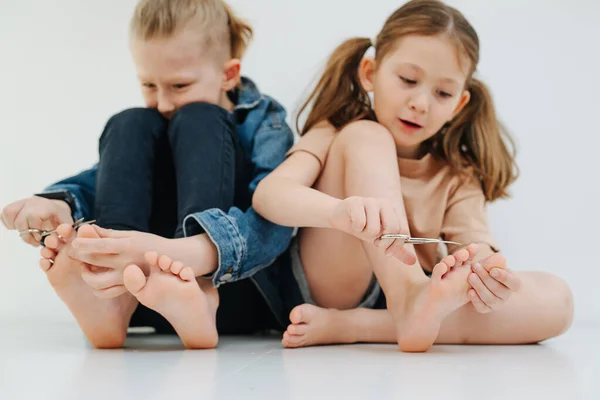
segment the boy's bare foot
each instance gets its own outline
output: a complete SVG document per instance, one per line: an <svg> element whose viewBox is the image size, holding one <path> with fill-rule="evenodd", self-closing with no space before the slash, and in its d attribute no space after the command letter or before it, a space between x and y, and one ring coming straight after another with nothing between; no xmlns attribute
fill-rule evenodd
<svg viewBox="0 0 600 400"><path fill-rule="evenodd" d="M355 343L356 340L353 335L353 329L349 326L349 322L348 318L343 318L340 310L322 308L309 304L304 304L294 308L290 314L290 320L292 323L283 334L282 345L287 348L292 348L331 344L340 344Z"/></svg>
<svg viewBox="0 0 600 400"><path fill-rule="evenodd" d="M145 306L156 311L166 318L172 325L180 337L186 348L195 349L204 349L217 347L218 335L215 322L217 305L214 298L217 294L217 290L211 286L206 294L201 290L196 280L193 270L179 262L173 262L168 256L159 256L154 252L144 254L146 259L150 266L150 274L148 279L138 265L129 265L124 272L124 282L127 289Z"/></svg>
<svg viewBox="0 0 600 400"><path fill-rule="evenodd" d="M58 229L59 235L66 240L66 244L60 244L56 239L46 242L47 249L42 249L42 256L48 259L41 260L40 265L45 272L48 280L61 300L65 303L77 321L84 334L92 345L97 348L121 348L125 340L130 318L137 306L137 300L128 293L113 299L101 299L95 296L92 289L81 279L81 271L84 266L82 262L72 259L68 255L72 239L75 234L72 228L68 225L61 225ZM84 225L79 230L79 236L91 238L96 237L93 228ZM52 263L49 259L54 259ZM56 253L55 249L59 249Z"/></svg>

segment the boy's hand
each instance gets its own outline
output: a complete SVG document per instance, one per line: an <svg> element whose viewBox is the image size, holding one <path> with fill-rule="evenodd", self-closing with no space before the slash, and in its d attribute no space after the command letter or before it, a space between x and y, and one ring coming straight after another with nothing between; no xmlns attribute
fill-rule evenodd
<svg viewBox="0 0 600 400"><path fill-rule="evenodd" d="M330 218L330 223L333 228L352 235L364 241L370 242L383 249L386 254L397 258L406 264L411 265L416 264L416 256L404 247L404 243L396 239L379 240L380 235L391 233L402 233L408 229L401 222L400 216L404 213L399 212L389 200L385 199L358 197L350 197L341 201L334 210Z"/></svg>
<svg viewBox="0 0 600 400"><path fill-rule="evenodd" d="M52 200L34 196L31 197L15 202L5 207L2 211L0 218L2 222L8 229L13 230L22 231L30 229L35 229L47 231L56 229L62 223L73 224L70 207L66 202L59 200ZM35 247L40 246L41 235L37 233L21 234L21 238L27 243Z"/></svg>

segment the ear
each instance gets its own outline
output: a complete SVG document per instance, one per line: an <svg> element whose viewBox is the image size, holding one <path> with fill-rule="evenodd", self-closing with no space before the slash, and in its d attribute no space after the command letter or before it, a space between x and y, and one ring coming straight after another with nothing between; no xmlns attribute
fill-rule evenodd
<svg viewBox="0 0 600 400"><path fill-rule="evenodd" d="M464 90L458 103L453 113L452 118L452 119L458 115L464 108L468 103L470 101L471 95L469 91L468 90Z"/></svg>
<svg viewBox="0 0 600 400"><path fill-rule="evenodd" d="M223 73L222 90L226 92L231 90L236 87L239 82L241 78L240 73L241 67L241 63L239 59L231 59L224 63Z"/></svg>
<svg viewBox="0 0 600 400"><path fill-rule="evenodd" d="M371 57L364 57L361 61L359 67L359 76L360 82L364 90L368 92L372 92L374 88L373 80L376 69L376 61Z"/></svg>

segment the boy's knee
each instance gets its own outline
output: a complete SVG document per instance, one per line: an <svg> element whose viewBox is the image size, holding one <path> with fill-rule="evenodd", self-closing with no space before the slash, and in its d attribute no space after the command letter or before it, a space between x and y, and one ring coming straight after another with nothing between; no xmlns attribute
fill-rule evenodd
<svg viewBox="0 0 600 400"><path fill-rule="evenodd" d="M210 118L223 118L227 116L227 111L221 107L212 103L202 102L196 102L194 103L186 104L178 109L172 117L172 123L178 123L188 119L197 120L199 119L204 121Z"/></svg>
<svg viewBox="0 0 600 400"><path fill-rule="evenodd" d="M140 108L133 108L127 109L116 114L109 119L109 124L131 124L131 123L147 125L164 124L164 119L161 115L156 109L146 108L138 107Z"/></svg>

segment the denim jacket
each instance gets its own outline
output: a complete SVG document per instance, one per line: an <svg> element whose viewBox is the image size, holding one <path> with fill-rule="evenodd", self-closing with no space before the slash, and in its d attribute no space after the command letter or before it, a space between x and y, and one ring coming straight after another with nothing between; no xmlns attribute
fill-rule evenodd
<svg viewBox="0 0 600 400"><path fill-rule="evenodd" d="M250 277L263 268L272 264L278 256L286 250L291 240L293 229L274 224L259 216L251 206L245 212L234 206L226 213L219 209L211 209L188 215L184 220L184 232L186 236L193 236L205 231L218 249L218 268L212 276L214 286ZM243 77L241 86L237 94L237 100L233 115L242 147L253 168L252 177L248 190L253 194L259 182L283 161L286 153L293 143L293 133L285 121L286 115L284 108L273 99L260 93L254 83ZM93 219L97 164L90 169L56 183L47 188L46 192L68 190L75 198L74 219Z"/></svg>

